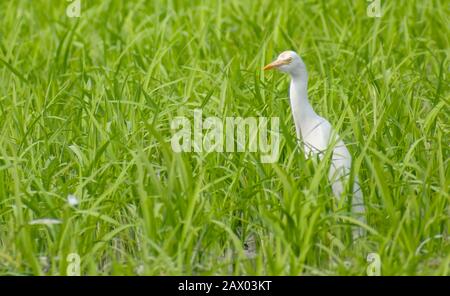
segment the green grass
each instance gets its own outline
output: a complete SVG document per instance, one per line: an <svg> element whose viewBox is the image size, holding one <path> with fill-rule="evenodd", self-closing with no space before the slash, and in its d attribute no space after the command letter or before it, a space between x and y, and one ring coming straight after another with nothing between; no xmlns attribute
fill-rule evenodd
<svg viewBox="0 0 450 296"><path fill-rule="evenodd" d="M21 0L0 2L0 274L66 275L68 253L80 254L82 275L128 274L167 275L311 275L366 275L368 252L380 254L382 275L450 275L449 196L449 7L447 1L382 1L383 17L367 18L365 0L295 1L121 1L82 1L81 18L72 20L65 15L67 1ZM308 66L310 99L317 112L328 119L344 137L354 158L354 170L359 176L367 204L368 226L374 230L353 244L347 214L332 197L326 171L305 159L294 140L295 131L288 100L288 77L279 73L263 73L261 67L287 48L298 51ZM282 131L279 161L273 164L261 164L258 153L173 153L170 144L172 118L183 115L192 118L194 108L202 108L204 116L278 116ZM256 258L248 259L244 253L244 241L253 236L257 246ZM30 221L43 218L60 219L61 225L29 225ZM67 195L74 194L81 200L77 207L68 206Z"/></svg>

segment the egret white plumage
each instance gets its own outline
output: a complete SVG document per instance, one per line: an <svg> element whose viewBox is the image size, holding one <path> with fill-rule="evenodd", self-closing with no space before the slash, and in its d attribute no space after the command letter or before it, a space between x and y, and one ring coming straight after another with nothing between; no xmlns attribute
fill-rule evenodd
<svg viewBox="0 0 450 296"><path fill-rule="evenodd" d="M341 197L350 174L352 158L345 144L333 130L331 124L324 118L318 115L313 109L308 99L307 87L308 79L308 75L306 67L301 58L293 51L285 51L279 55L275 61L265 66L263 70L276 69L291 76L290 91L290 103L298 139L303 142L305 155L307 158L317 155L322 158L329 147L332 147L332 152L331 163L328 177L332 186L333 193L337 198ZM364 220L364 211L363 196L356 177L353 186L353 191L352 206L353 212L357 214L360 220Z"/></svg>

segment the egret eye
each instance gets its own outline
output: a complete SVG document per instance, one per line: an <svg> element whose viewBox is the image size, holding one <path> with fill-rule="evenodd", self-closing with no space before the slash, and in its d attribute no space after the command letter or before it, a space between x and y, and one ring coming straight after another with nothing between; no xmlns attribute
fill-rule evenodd
<svg viewBox="0 0 450 296"><path fill-rule="evenodd" d="M288 57L285 61L286 61L286 64L290 64L293 60L293 58L292 57Z"/></svg>

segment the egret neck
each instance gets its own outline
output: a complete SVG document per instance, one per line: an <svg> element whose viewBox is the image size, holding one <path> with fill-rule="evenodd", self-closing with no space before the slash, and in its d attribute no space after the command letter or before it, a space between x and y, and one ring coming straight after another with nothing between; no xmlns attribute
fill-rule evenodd
<svg viewBox="0 0 450 296"><path fill-rule="evenodd" d="M298 138L307 131L307 122L311 122L311 119L317 117L317 115L313 109L308 99L307 88L308 76L306 71L298 70L291 74L290 93L290 100L291 108L296 128Z"/></svg>

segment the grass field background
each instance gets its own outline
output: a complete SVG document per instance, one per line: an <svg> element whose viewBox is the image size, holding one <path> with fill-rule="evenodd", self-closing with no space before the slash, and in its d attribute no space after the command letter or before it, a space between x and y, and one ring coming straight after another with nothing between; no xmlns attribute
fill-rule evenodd
<svg viewBox="0 0 450 296"><path fill-rule="evenodd" d="M211 275L366 275L368 253L380 254L382 275L450 275L449 209L449 10L447 1L382 1L382 18L371 18L366 15L367 1L234 1L118 1L82 1L80 18L66 17L67 1L19 0L0 2L0 274L66 275L69 253L77 253L81 258L81 274ZM308 67L310 101L318 113L328 119L348 143L366 200L369 235L353 243L346 213L334 200L324 167L305 159L295 140L295 130L288 101L288 77L279 73L263 73L262 66L288 48L299 52ZM170 144L170 121L177 116L192 118L194 108L202 108L203 116L280 117L281 154L277 164L262 164L258 153L173 153ZM243 245L254 240L257 252L249 259ZM60 220L60 224L32 224L45 218ZM71 206L66 199L71 194L79 198L78 206Z"/></svg>

